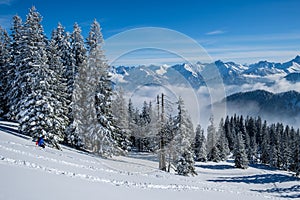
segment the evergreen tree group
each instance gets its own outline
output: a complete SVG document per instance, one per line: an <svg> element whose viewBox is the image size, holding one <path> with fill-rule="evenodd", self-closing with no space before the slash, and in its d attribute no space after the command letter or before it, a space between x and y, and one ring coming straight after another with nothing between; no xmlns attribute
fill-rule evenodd
<svg viewBox="0 0 300 200"><path fill-rule="evenodd" d="M218 162L227 159L230 154L233 156L236 167L246 169L250 163L251 164L261 163L275 168L292 171L299 175L299 170L300 134L299 129L295 129L287 125L285 126L281 123L272 124L268 125L266 121L262 121L261 117L245 117L235 115L231 117L227 116L224 122L222 118L217 132L214 127L213 118L211 118L209 127L208 125L206 148L207 148L206 157L204 156L205 152L203 146L205 143L205 139L202 139L201 132L197 127L195 142L195 150L196 160L201 161L213 161Z"/></svg>
<svg viewBox="0 0 300 200"><path fill-rule="evenodd" d="M100 25L96 20L92 23L88 38L84 41L80 28L76 22L72 33L66 32L63 26L59 23L56 29L52 31L51 40L47 39L41 23L42 17L34 6L30 9L24 24L19 16L14 16L10 36L4 29L0 28L0 71L2 79L0 83L1 87L0 94L1 98L0 111L1 117L18 121L20 133L37 138L43 135L50 145L60 149L59 142L77 148L82 148L105 157L117 154L123 153L124 149L119 145L126 139L115 124L115 120L112 114L111 106L112 96L112 85L108 71L108 66L102 49L103 41Z"/></svg>
<svg viewBox="0 0 300 200"><path fill-rule="evenodd" d="M194 166L194 155L193 142L195 133L194 132L193 125L185 107L181 97L176 103L178 112L174 117L166 109L168 102L167 98L163 94L157 97L155 102L157 106L153 107L151 102L144 102L141 111L133 106L131 99L129 99L128 110L128 124L126 129L129 130L130 135L130 141L132 145L132 150L143 152L156 152L158 155L159 163L159 167L161 170L170 172L172 169L180 175L194 175L196 174Z"/></svg>

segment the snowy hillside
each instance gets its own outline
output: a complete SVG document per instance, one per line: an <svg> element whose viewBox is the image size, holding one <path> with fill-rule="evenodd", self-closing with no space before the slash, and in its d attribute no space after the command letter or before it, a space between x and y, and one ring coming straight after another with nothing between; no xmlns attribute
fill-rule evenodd
<svg viewBox="0 0 300 200"><path fill-rule="evenodd" d="M42 149L38 147L28 138L20 137L2 130L9 128L10 132L17 126L11 123L4 125L2 121L0 135L0 200L12 200L16 199L29 200L41 199L45 200L62 199L117 199L124 198L133 200L138 199L196 199L200 197L204 199L239 199L248 200L300 198L299 178L293 178L291 173L272 169L260 165L252 166L246 170L236 169L231 161L218 163L196 163L197 177L184 177L159 171L155 155L143 153L136 154L132 153L127 157L114 157L110 159L102 159L76 150L63 147L63 151L48 148Z"/></svg>

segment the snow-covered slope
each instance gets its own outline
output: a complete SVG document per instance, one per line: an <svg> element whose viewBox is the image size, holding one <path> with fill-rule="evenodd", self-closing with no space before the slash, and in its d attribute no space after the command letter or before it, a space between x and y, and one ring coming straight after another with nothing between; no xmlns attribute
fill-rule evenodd
<svg viewBox="0 0 300 200"><path fill-rule="evenodd" d="M291 173L272 169L258 165L253 166L246 170L235 169L231 161L220 163L196 163L197 177L184 177L159 171L155 155L142 153L136 154L132 153L129 157L116 157L109 159L102 159L86 153L63 147L63 151L48 148L42 149L38 147L28 138L22 138L0 130L0 200L13 200L17 199L28 200L78 199L119 199L124 198L133 200L148 199L237 199L249 200L300 198L299 179L292 177Z"/></svg>

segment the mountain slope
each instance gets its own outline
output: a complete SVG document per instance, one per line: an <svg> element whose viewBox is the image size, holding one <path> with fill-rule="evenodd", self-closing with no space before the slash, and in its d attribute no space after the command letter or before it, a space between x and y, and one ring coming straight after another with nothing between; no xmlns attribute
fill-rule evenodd
<svg viewBox="0 0 300 200"><path fill-rule="evenodd" d="M135 200L142 199L194 199L200 196L206 199L235 199L254 200L299 197L299 189L295 188L299 180L292 177L290 173L258 165L252 166L248 170L235 169L233 161L218 163L196 163L197 177L184 177L157 170L158 166L155 155L143 153L131 154L127 157L116 157L109 159L102 159L76 150L63 147L63 151L48 148L42 149L36 146L30 138L26 139L0 131L0 199L10 200L17 199L41 199L46 200L59 199L119 199L125 197Z"/></svg>
<svg viewBox="0 0 300 200"><path fill-rule="evenodd" d="M300 82L300 73L291 73L286 76L284 78L288 81L292 83L295 83Z"/></svg>
<svg viewBox="0 0 300 200"><path fill-rule="evenodd" d="M229 113L235 113L239 114L248 115L260 116L271 121L278 122L285 122L289 124L295 124L298 122L300 115L300 93L294 91L290 91L276 94L262 90L256 90L254 91L237 93L229 96L224 99L223 102L227 101L226 102Z"/></svg>

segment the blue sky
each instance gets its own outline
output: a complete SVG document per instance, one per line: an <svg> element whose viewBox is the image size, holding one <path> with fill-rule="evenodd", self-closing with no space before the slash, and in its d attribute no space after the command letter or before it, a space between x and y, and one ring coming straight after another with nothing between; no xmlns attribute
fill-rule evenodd
<svg viewBox="0 0 300 200"><path fill-rule="evenodd" d="M29 8L34 5L44 18L42 22L46 33L49 38L51 30L55 28L58 22L61 22L67 31L72 31L73 22L78 22L83 30L83 34L86 38L91 23L95 17L100 23L103 29L104 38L107 39L119 33L133 28L148 27L159 27L171 29L184 34L194 39L206 50L213 60L235 61L241 63L252 63L261 60L266 60L278 62L283 62L291 59L300 53L300 21L299 15L300 1L296 0L211 0L204 1L198 0L173 1L153 0L149 1L143 0L87 0L83 1L43 0L0 0L0 24L2 27L9 28L11 23L11 19L14 14L20 15L24 20ZM164 63L164 57L169 57L166 55L161 55L156 51L150 56L157 55L156 64ZM131 64L150 64L148 63L139 63L144 59L139 59ZM134 42L143 40L143 38L135 38ZM142 55L151 53L139 53L138 57L141 58ZM135 54L131 54L131 61L135 56Z"/></svg>

